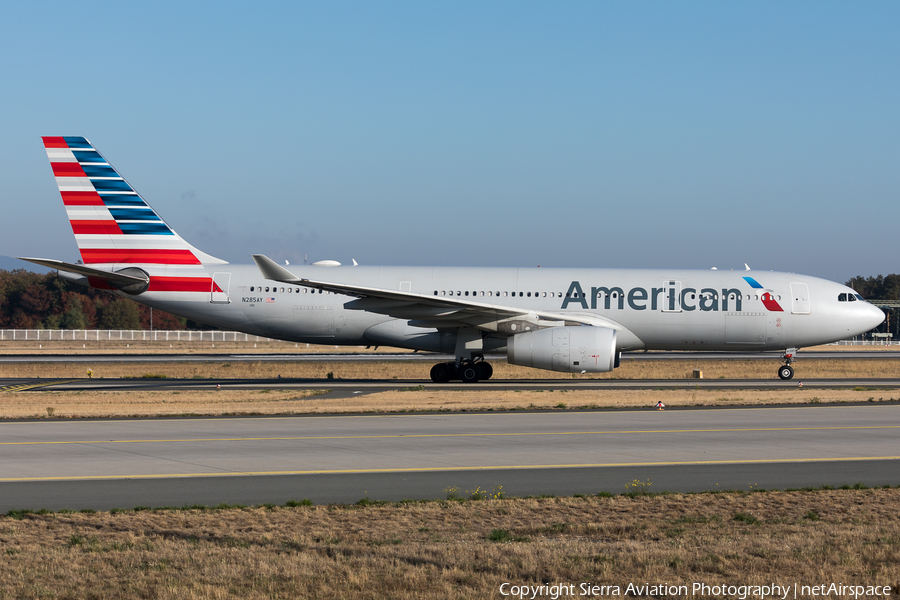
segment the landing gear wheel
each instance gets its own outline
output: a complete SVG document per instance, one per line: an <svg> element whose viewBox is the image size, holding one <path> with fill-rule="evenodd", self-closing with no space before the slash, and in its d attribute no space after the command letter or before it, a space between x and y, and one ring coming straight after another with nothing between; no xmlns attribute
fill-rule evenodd
<svg viewBox="0 0 900 600"><path fill-rule="evenodd" d="M472 363L470 360L461 364L458 369L459 378L461 379L463 383L476 383L479 379L479 369L476 363Z"/></svg>
<svg viewBox="0 0 900 600"><path fill-rule="evenodd" d="M794 371L792 367L788 365L784 365L779 368L778 373L779 378L783 380L791 380L794 374Z"/></svg>
<svg viewBox="0 0 900 600"><path fill-rule="evenodd" d="M430 373L430 377L434 383L448 383L452 376L451 363L440 363L433 366Z"/></svg>
<svg viewBox="0 0 900 600"><path fill-rule="evenodd" d="M488 363L482 361L475 364L476 368L478 372L478 380L485 380L490 379L493 373L492 366Z"/></svg>

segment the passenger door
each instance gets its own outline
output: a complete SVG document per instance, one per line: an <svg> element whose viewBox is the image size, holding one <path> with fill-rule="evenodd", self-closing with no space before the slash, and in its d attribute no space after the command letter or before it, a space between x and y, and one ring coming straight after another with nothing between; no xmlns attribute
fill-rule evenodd
<svg viewBox="0 0 900 600"><path fill-rule="evenodd" d="M231 273L229 272L216 272L213 276L211 286L211 294L210 303L222 304L226 304L230 303L229 293Z"/></svg>
<svg viewBox="0 0 900 600"><path fill-rule="evenodd" d="M792 314L810 314L810 302L808 284L804 283L790 283L791 293L791 298Z"/></svg>
<svg viewBox="0 0 900 600"><path fill-rule="evenodd" d="M667 280L663 282L664 287L663 300L661 308L663 312L682 312L681 301L682 281Z"/></svg>

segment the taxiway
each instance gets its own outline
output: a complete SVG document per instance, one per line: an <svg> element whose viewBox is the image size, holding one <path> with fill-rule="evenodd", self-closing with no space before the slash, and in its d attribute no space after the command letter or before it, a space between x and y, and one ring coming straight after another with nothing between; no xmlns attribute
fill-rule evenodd
<svg viewBox="0 0 900 600"><path fill-rule="evenodd" d="M650 491L698 491L714 489L780 488L861 483L868 485L900 485L900 405L843 406L820 406L666 410L620 410L454 414L376 415L32 421L0 423L0 509L29 508L72 509L231 503L254 504L308 498L315 502L354 502L364 497L391 500L444 497L450 487L462 496L476 488L501 491L509 495L623 492L630 480L650 480Z"/></svg>

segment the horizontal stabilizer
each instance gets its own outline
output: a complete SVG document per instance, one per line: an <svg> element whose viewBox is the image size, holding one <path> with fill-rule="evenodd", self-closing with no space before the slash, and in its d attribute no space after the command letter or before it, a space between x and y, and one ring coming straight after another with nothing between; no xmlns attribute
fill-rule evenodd
<svg viewBox="0 0 900 600"><path fill-rule="evenodd" d="M145 285L150 281L147 275L142 276L130 274L111 272L93 268L83 265L67 263L59 260L34 258L16 257L19 259L54 269L102 279L116 285L118 287L136 285Z"/></svg>

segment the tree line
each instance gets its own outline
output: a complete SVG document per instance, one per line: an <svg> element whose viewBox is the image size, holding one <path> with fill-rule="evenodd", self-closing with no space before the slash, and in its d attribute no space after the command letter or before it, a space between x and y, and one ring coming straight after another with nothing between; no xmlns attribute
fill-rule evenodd
<svg viewBox="0 0 900 600"><path fill-rule="evenodd" d="M869 277L855 276L844 284L853 289L862 296L867 299L890 300L900 300L900 274L890 274L885 276L879 275L876 277Z"/></svg>
<svg viewBox="0 0 900 600"><path fill-rule="evenodd" d="M0 329L150 329L151 313L150 308L106 292L85 287L64 280L55 273L40 274L20 269L9 271L0 269ZM172 330L208 328L159 310L152 310L152 329Z"/></svg>

